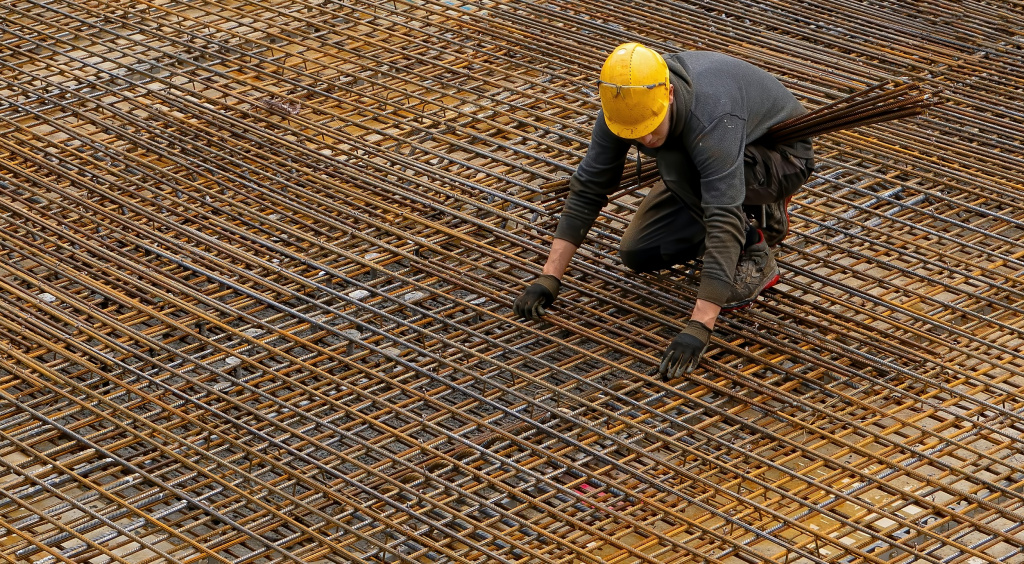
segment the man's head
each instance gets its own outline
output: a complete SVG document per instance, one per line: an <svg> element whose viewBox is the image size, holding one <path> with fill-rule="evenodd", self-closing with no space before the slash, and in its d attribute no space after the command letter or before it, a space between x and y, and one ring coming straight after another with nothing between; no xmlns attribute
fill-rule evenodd
<svg viewBox="0 0 1024 564"><path fill-rule="evenodd" d="M627 43L616 47L606 60L602 68L599 84L599 92L605 121L612 133L623 138L636 140L647 147L657 147L663 144L668 135L669 121L668 115L674 92L669 80L668 66L658 53L637 43Z"/></svg>

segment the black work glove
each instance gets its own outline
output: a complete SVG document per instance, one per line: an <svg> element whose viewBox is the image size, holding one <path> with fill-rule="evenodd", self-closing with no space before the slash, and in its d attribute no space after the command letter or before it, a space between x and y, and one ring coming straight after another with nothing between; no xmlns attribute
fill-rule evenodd
<svg viewBox="0 0 1024 564"><path fill-rule="evenodd" d="M691 319L684 330L673 339L667 348L659 368L659 372L663 381L668 381L693 372L697 366L708 345L711 332L703 323Z"/></svg>
<svg viewBox="0 0 1024 564"><path fill-rule="evenodd" d="M516 315L527 320L536 320L545 314L544 308L550 306L557 296L560 288L560 281L554 275L542 274L514 301L513 310Z"/></svg>

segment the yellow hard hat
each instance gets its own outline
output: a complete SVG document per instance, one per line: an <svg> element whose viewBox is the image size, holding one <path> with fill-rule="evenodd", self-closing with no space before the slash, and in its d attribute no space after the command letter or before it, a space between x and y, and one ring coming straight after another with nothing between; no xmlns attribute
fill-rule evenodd
<svg viewBox="0 0 1024 564"><path fill-rule="evenodd" d="M627 43L617 46L606 60L602 68L599 83L599 91L605 122L614 135L627 139L635 139L653 132L666 116L669 108L669 71L665 60L656 52L638 43Z"/></svg>

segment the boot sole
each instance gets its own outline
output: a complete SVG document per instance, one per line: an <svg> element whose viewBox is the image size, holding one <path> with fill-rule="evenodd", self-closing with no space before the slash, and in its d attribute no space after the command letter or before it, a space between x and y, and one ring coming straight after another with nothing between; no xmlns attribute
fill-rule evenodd
<svg viewBox="0 0 1024 564"><path fill-rule="evenodd" d="M757 293L748 300L721 307L723 312L730 312L747 309L747 308L751 307L756 299L763 291L772 287L778 283L780 279L780 274L776 274L773 278L766 283Z"/></svg>

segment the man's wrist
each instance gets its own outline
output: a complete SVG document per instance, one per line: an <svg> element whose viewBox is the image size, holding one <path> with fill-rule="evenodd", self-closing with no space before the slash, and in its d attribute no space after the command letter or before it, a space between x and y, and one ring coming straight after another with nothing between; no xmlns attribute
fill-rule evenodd
<svg viewBox="0 0 1024 564"><path fill-rule="evenodd" d="M697 337L700 341L706 345L709 341L712 330L702 323L692 319L688 323L685 330L682 332Z"/></svg>
<svg viewBox="0 0 1024 564"><path fill-rule="evenodd" d="M561 280L577 248L577 247L570 242L559 238L555 238L552 243L551 250L545 263L542 270L542 274L549 275Z"/></svg>
<svg viewBox="0 0 1024 564"><path fill-rule="evenodd" d="M560 281L564 273L564 269L560 269L556 266L550 267L546 265L542 270L542 275L551 276Z"/></svg>
<svg viewBox="0 0 1024 564"><path fill-rule="evenodd" d="M708 328L713 329L721 308L713 303L705 300L698 299L695 304L691 318L692 320L700 322Z"/></svg>
<svg viewBox="0 0 1024 564"><path fill-rule="evenodd" d="M552 295L552 297L557 297L560 289L560 280L555 276L548 274L543 274L533 281L535 284L539 284L545 287Z"/></svg>

